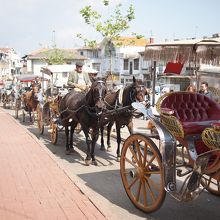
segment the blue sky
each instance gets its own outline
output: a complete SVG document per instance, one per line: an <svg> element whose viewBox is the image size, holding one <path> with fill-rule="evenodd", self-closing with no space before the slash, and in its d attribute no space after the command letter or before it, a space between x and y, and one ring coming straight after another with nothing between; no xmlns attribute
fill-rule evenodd
<svg viewBox="0 0 220 220"><path fill-rule="evenodd" d="M75 37L76 33L81 33L87 38L101 40L101 36L90 27L85 24L78 11L83 7L90 4L105 14L109 14L114 7L106 11L101 5L101 0L20 0L0 0L0 25L1 29L0 40L0 47L11 47L15 49L18 54L22 55L27 54L42 47L51 46L54 39L58 47L71 48L84 43ZM220 1L218 0L163 0L130 0L109 0L114 5L121 2L125 10L131 2L135 8L135 19L131 24L130 30L122 35L130 35L131 32L142 34L147 38L153 36L156 42L163 41L166 39L183 38L210 36L215 33L220 33Z"/></svg>

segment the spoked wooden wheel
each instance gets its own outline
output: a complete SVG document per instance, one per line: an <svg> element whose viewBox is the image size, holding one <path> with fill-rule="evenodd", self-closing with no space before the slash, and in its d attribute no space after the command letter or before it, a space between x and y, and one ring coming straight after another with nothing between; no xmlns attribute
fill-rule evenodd
<svg viewBox="0 0 220 220"><path fill-rule="evenodd" d="M136 207L141 210L148 213L157 210L162 204L164 200L166 193L164 189L164 172L163 172L161 155L157 147L151 139L143 135L139 134L134 134L125 140L122 150L120 165L120 171L123 184L127 194L129 198Z"/></svg>
<svg viewBox="0 0 220 220"><path fill-rule="evenodd" d="M209 192L215 195L220 196L220 174L217 174L216 178L213 178L213 176L203 175L201 181L201 185Z"/></svg>
<svg viewBox="0 0 220 220"><path fill-rule="evenodd" d="M43 115L43 110L39 107L41 106L38 106L37 111L37 123L40 135L41 133L41 136L44 132L44 128Z"/></svg>
<svg viewBox="0 0 220 220"><path fill-rule="evenodd" d="M22 122L25 122L25 110L23 108L22 113Z"/></svg>
<svg viewBox="0 0 220 220"><path fill-rule="evenodd" d="M15 107L15 118L18 119L18 114L20 107L20 105L19 100L16 100Z"/></svg>
<svg viewBox="0 0 220 220"><path fill-rule="evenodd" d="M53 123L52 122L50 128L50 132L51 142L55 145L57 143L58 135L58 131L57 124Z"/></svg>

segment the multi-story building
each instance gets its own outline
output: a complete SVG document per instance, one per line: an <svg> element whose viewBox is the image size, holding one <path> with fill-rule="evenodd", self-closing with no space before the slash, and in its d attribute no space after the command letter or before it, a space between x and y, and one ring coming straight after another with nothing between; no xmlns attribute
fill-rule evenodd
<svg viewBox="0 0 220 220"><path fill-rule="evenodd" d="M16 53L13 48L0 48L0 78L3 79L13 79L14 76L20 74L20 69L22 68L22 64L20 56L17 54Z"/></svg>
<svg viewBox="0 0 220 220"><path fill-rule="evenodd" d="M89 59L86 61L88 65L100 72L100 74L105 75L111 71L114 80L124 84L132 80L133 75L140 79L143 79L143 75L141 65L141 59L140 61L141 55L138 53L144 50L145 47L148 42L149 41L143 38L139 39L135 37L119 37L119 39L117 40L110 41L106 38L99 44L95 48L83 47L77 49L81 55L85 56Z"/></svg>

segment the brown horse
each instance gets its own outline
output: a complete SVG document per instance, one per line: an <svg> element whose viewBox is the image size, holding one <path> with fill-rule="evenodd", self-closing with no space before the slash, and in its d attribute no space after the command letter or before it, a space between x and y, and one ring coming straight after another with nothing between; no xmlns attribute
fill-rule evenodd
<svg viewBox="0 0 220 220"><path fill-rule="evenodd" d="M105 103L108 110L112 112L111 114L107 113L102 121L102 125L100 130L101 134L101 150L105 150L104 141L103 135L104 125L107 124L107 141L108 149L110 152L111 148L110 137L111 133L111 129L115 121L117 136L117 159L119 162L120 158L120 148L121 138L120 129L126 125L131 135L133 132L133 124L132 120L133 114L132 102L145 102L145 98L147 90L146 89L141 82L137 81L134 76L133 78L133 83L130 85L126 86L123 90L119 90L116 92L109 93L105 98Z"/></svg>
<svg viewBox="0 0 220 220"><path fill-rule="evenodd" d="M87 155L85 161L88 166L92 158L92 164L97 165L95 158L94 151L96 143L98 138L99 130L99 120L101 115L105 109L104 98L106 94L107 89L105 80L96 79L93 83L88 93L84 93L73 91L69 93L61 100L60 107L60 114L61 124L65 127L66 141L66 154L70 154L73 150L73 134L76 127L78 123L80 123L83 131L86 138L87 150ZM90 141L89 132L91 131L91 139ZM68 128L70 125L70 136Z"/></svg>
<svg viewBox="0 0 220 220"><path fill-rule="evenodd" d="M6 105L10 105L8 106L13 107L13 105L15 101L15 93L14 89L10 90L6 90L2 95L2 97L3 107L6 108Z"/></svg>
<svg viewBox="0 0 220 220"><path fill-rule="evenodd" d="M32 86L32 90L30 91L28 91L22 94L21 98L22 102L22 105L25 111L29 113L30 118L30 122L34 122L34 113L37 109L39 102L38 93L39 95L39 88L37 84ZM23 116L23 121L25 120Z"/></svg>

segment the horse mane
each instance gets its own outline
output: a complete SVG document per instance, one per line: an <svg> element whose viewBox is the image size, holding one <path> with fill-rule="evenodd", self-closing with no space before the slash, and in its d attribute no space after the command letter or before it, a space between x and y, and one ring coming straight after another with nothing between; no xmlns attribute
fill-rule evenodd
<svg viewBox="0 0 220 220"><path fill-rule="evenodd" d="M133 100L131 100L132 91L135 85L135 83L133 83L125 87L123 92L122 99L122 104L123 106L127 106L131 105L131 104Z"/></svg>

